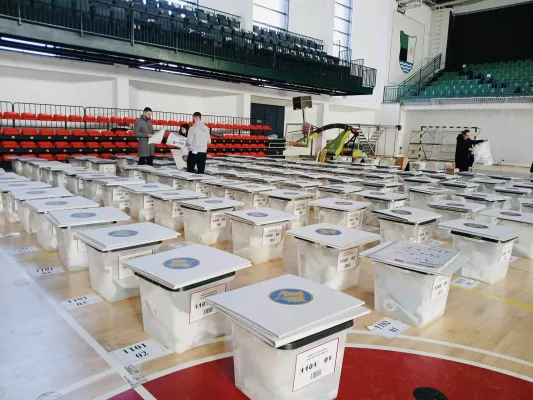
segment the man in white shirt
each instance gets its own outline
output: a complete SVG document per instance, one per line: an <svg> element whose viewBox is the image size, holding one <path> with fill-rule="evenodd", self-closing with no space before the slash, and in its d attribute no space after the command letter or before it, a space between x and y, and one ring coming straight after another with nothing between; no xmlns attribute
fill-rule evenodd
<svg viewBox="0 0 533 400"><path fill-rule="evenodd" d="M207 147L211 142L209 129L202 121L201 113L195 112L193 116L194 125L189 129L185 146L189 148L189 151L187 159L187 171L193 173L195 172L195 167L197 167L197 171L200 175L204 173L207 156Z"/></svg>

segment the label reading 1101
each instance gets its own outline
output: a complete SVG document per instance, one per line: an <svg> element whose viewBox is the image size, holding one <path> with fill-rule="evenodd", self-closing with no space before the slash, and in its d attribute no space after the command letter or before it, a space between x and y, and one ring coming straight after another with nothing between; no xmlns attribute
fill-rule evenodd
<svg viewBox="0 0 533 400"><path fill-rule="evenodd" d="M136 343L114 351L111 353L126 365L136 364L137 363L160 356L167 352L159 343L152 339L148 339L141 342Z"/></svg>
<svg viewBox="0 0 533 400"><path fill-rule="evenodd" d="M335 338L335 339L301 353L296 356L296 363L295 374L293 384L293 392L303 388L335 372L337 358L337 354L339 342L339 338Z"/></svg>
<svg viewBox="0 0 533 400"><path fill-rule="evenodd" d="M226 290L226 284L225 283L210 287L191 294L191 300L190 302L191 306L189 320L190 324L202 319L218 313L218 310L216 309L206 301L207 298L214 295L224 293Z"/></svg>

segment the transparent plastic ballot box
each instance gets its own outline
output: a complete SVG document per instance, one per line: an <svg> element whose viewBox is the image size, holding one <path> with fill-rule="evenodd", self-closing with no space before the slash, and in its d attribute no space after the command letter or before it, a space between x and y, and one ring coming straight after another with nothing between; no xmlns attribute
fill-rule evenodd
<svg viewBox="0 0 533 400"><path fill-rule="evenodd" d="M453 238L453 246L470 257L470 260L464 264L460 272L462 276L491 284L498 282L506 277L513 249L513 245L520 233L520 230L514 227L502 226L491 224L486 224L475 221L461 219L439 223L440 227L448 230L451 234Z"/></svg>
<svg viewBox="0 0 533 400"><path fill-rule="evenodd" d="M20 175L24 176L30 179L31 179L31 166L28 162L33 161L37 158L33 157L19 157L16 159L20 162L20 166L17 165L13 170L15 172Z"/></svg>
<svg viewBox="0 0 533 400"><path fill-rule="evenodd" d="M194 242L201 244L209 245L225 241L230 239L230 225L227 220L226 211L232 211L243 206L244 202L223 198L206 198L208 199L187 200L182 202L181 207L183 214L185 239Z"/></svg>
<svg viewBox="0 0 533 400"><path fill-rule="evenodd" d="M460 200L460 197L457 196L457 193L473 193L477 191L479 184L474 182L464 181L441 181L440 184L443 187L455 191L451 198Z"/></svg>
<svg viewBox="0 0 533 400"><path fill-rule="evenodd" d="M439 183L440 181L436 179L431 178L427 176L417 176L413 177L408 177L403 179L403 192L408 195L410 187L425 186L434 186L436 187Z"/></svg>
<svg viewBox="0 0 533 400"><path fill-rule="evenodd" d="M441 317L445 312L452 274L467 262L468 258L457 249L451 249L414 243L406 241L386 242L361 253L361 257L370 259L374 264L374 308L378 312L410 325L418 327L425 326Z"/></svg>
<svg viewBox="0 0 533 400"><path fill-rule="evenodd" d="M225 316L206 302L206 298L231 290L231 283L237 272L251 266L250 261L226 252L205 245L193 244L187 246L145 257L129 259L122 263L139 277L144 332L172 351L180 353L205 344L217 337L230 334L230 327Z"/></svg>
<svg viewBox="0 0 533 400"><path fill-rule="evenodd" d="M533 180L528 180L530 181L523 181L513 182L513 187L529 189L531 189L533 190ZM529 198L533 198L533 191L527 196Z"/></svg>
<svg viewBox="0 0 533 400"><path fill-rule="evenodd" d="M446 182L452 182L459 181L459 176L451 174L441 173L437 174L425 174L425 176L427 176L433 179L438 179L439 183Z"/></svg>
<svg viewBox="0 0 533 400"><path fill-rule="evenodd" d="M4 185L5 184L13 183L26 182L30 181L29 179L23 176L13 173L6 173L1 175L0 176L0 187ZM0 211L1 213L4 209L3 202L2 197L4 197L0 195Z"/></svg>
<svg viewBox="0 0 533 400"><path fill-rule="evenodd" d="M84 161L83 164L84 167L86 168L94 171L92 168L92 162L95 160L99 160L99 158L94 156L87 156Z"/></svg>
<svg viewBox="0 0 533 400"><path fill-rule="evenodd" d="M204 193L209 197L214 197L234 199L234 190L226 188L229 185L240 184L243 182L235 179L217 178L219 179L213 179L206 182L206 187L207 193Z"/></svg>
<svg viewBox="0 0 533 400"><path fill-rule="evenodd" d="M45 164L53 163L52 162L52 161L35 158L34 160L28 161L25 165L26 170L24 171L29 171L26 176L31 179L35 181L39 181L40 180L40 176L39 167Z"/></svg>
<svg viewBox="0 0 533 400"><path fill-rule="evenodd" d="M456 193L455 196L463 202L481 204L485 206L484 211L494 209L503 209L507 204L507 197L496 194L479 192L475 192L473 193ZM491 219L478 213L474 215L474 220L481 222L491 223L492 219Z"/></svg>
<svg viewBox="0 0 533 400"><path fill-rule="evenodd" d="M84 181L84 192L87 197L97 202L101 205L108 206L112 206L124 210L129 207L129 192L119 186L122 185L129 185L144 184L144 180L137 179L114 176L111 177L97 178L90 181Z"/></svg>
<svg viewBox="0 0 533 400"><path fill-rule="evenodd" d="M323 284L330 288L337 290L343 290L358 284L360 271L359 254L366 244L374 242L379 243L380 235L360 230L346 228L331 224L315 224L287 231L287 235L296 238L298 253L298 276Z"/></svg>
<svg viewBox="0 0 533 400"><path fill-rule="evenodd" d="M17 204L14 199L9 192L17 190L30 190L37 189L50 188L51 186L47 184L41 182L31 181L22 181L24 182L6 183L0 183L0 196L2 201L4 213L7 221L12 223L19 221L18 208Z"/></svg>
<svg viewBox="0 0 533 400"><path fill-rule="evenodd" d="M37 170L38 179L34 179L37 181L42 181L40 182L51 184L49 181L49 172L50 168L55 167L53 166L65 168L63 167L68 167L68 164L67 164L60 162L50 162L48 163L39 165L38 169Z"/></svg>
<svg viewBox="0 0 533 400"><path fill-rule="evenodd" d="M29 189L16 190L9 192L8 196L12 197L15 204L15 209L18 210L18 217L22 225L25 232L29 234L35 233L35 227L31 225L30 216L30 209L25 206L26 201L30 200L63 198L70 197L74 195L63 188L52 188Z"/></svg>
<svg viewBox="0 0 533 400"><path fill-rule="evenodd" d="M531 197L532 189L513 186L496 186L494 189L495 194L498 194L509 198L503 208L519 211L521 207L520 198L526 198Z"/></svg>
<svg viewBox="0 0 533 400"><path fill-rule="evenodd" d="M531 212L533 212L533 199L527 198L522 198L520 199L519 199L521 206L521 207L520 211Z"/></svg>
<svg viewBox="0 0 533 400"><path fill-rule="evenodd" d="M158 168L154 170L148 171L146 173L146 182L149 183L161 183L166 184L164 179L171 175L171 174L179 172L176 168L162 167L163 168Z"/></svg>
<svg viewBox="0 0 533 400"><path fill-rule="evenodd" d="M512 227L519 230L520 232L513 246L512 255L518 257L533 259L533 213L529 212L493 209L482 213L482 214L495 220L495 223L504 226Z"/></svg>
<svg viewBox="0 0 533 400"><path fill-rule="evenodd" d="M480 192L487 193L491 193L495 194L494 189L497 186L505 185L507 182L504 180L493 179L489 177L476 177L472 179L469 181L480 184L479 185L478 190Z"/></svg>
<svg viewBox="0 0 533 400"><path fill-rule="evenodd" d="M68 170L74 170L75 168L68 164L64 163L60 163L58 164L51 164L43 166L40 171L41 175L41 182L49 184L55 187L59 187L66 188L66 179L64 179L63 171Z"/></svg>
<svg viewBox="0 0 533 400"><path fill-rule="evenodd" d="M431 211L427 204L442 200L452 200L452 196L457 192L451 189L446 189L441 187L425 186L418 186L414 187L409 187L409 202L410 206L416 208Z"/></svg>
<svg viewBox="0 0 533 400"><path fill-rule="evenodd" d="M304 170L296 170L297 174L297 179L303 179L316 182L317 183L321 186L330 184L330 182L328 178L333 177L319 172L314 172L311 170L306 170L308 169Z"/></svg>
<svg viewBox="0 0 533 400"><path fill-rule="evenodd" d="M91 287L108 301L112 302L140 295L139 281L134 275L133 271L124 267L124 262L133 258L142 257L153 254L158 251L163 241L174 239L180 235L176 231L147 222L123 226L115 226L84 230L78 233L78 240L86 244Z"/></svg>
<svg viewBox="0 0 533 400"><path fill-rule="evenodd" d="M506 186L513 186L514 183L519 181L524 178L521 178L523 177L504 175L496 174L488 174L489 178L497 180L501 180L505 182L503 185Z"/></svg>
<svg viewBox="0 0 533 400"><path fill-rule="evenodd" d="M145 168L148 166L132 165L127 165L129 166L124 166L120 169L122 169L122 175L125 177L137 179L142 179L140 180L146 181L147 177L147 171L149 171L149 169ZM151 168L155 170L155 168L151 167Z"/></svg>
<svg viewBox="0 0 533 400"><path fill-rule="evenodd" d="M365 190L370 190L387 192L398 193L400 188L404 185L402 183L396 182L387 181L372 179L374 180L366 180L362 182L362 184Z"/></svg>
<svg viewBox="0 0 533 400"><path fill-rule="evenodd" d="M304 278L291 275L286 275L209 297L206 301L228 317L232 324L234 371L236 387L250 399L259 400L333 399L337 397L342 370L344 351L348 329L353 327L353 319L370 313L363 306L363 301Z"/></svg>
<svg viewBox="0 0 533 400"><path fill-rule="evenodd" d="M204 174L199 174L184 172L178 172L171 177L176 180L178 184L177 188L185 190L189 190L193 191L200 192L207 194L208 190L206 183L216 178L212 176ZM174 187L177 185L173 185Z"/></svg>
<svg viewBox="0 0 533 400"><path fill-rule="evenodd" d="M363 176L364 171L362 170L357 170L347 169L341 168L333 170L324 168L322 168L318 170L321 172L326 173L330 175L334 175L340 177L348 177L355 178L361 181Z"/></svg>
<svg viewBox="0 0 533 400"><path fill-rule="evenodd" d="M117 187L124 190L129 194L129 213L131 217L140 221L151 221L154 217L154 198L147 193L151 193L161 191L171 191L175 189L168 185L153 183L146 183L142 184L124 184Z"/></svg>
<svg viewBox="0 0 533 400"><path fill-rule="evenodd" d="M297 169L296 170L297 166L286 166L282 167L277 167L271 168L268 170L268 174L275 176L283 177L287 179L287 181L292 181L301 179L300 178L300 173ZM317 182L311 181L315 184L317 184Z"/></svg>
<svg viewBox="0 0 533 400"><path fill-rule="evenodd" d="M115 160L107 159L103 159L97 158L99 159L93 159L89 160L90 165L90 169L92 169L99 172L111 174L116 174L117 170L117 161Z"/></svg>
<svg viewBox="0 0 533 400"><path fill-rule="evenodd" d="M289 189L304 190L317 196L318 196L318 189L321 185L317 182L313 181L298 179L292 180L290 179L282 185L282 189Z"/></svg>
<svg viewBox="0 0 533 400"><path fill-rule="evenodd" d="M203 193L186 190L171 190L169 191L165 191L153 192L147 193L154 198L154 217L155 223L177 231L183 229L184 223L183 211L181 208L181 202L185 200L192 200L204 198L207 196Z"/></svg>
<svg viewBox="0 0 533 400"><path fill-rule="evenodd" d="M117 162L117 166L121 169L126 166L134 165L138 165L139 157L135 156L126 155L124 156L117 156L116 158Z"/></svg>
<svg viewBox="0 0 533 400"><path fill-rule="evenodd" d="M86 182L95 179L99 179L109 177L116 177L115 175L96 172L92 170L88 170L80 172L68 170L65 173L67 180L66 189L76 195L81 196L88 197L89 193L85 196L84 187Z"/></svg>
<svg viewBox="0 0 533 400"><path fill-rule="evenodd" d="M369 190L358 193L358 201L362 201L369 204L363 219L361 219L360 225L365 225L379 227L379 221L376 215L372 213L372 211L384 209L392 209L405 206L407 196L403 194Z"/></svg>
<svg viewBox="0 0 533 400"><path fill-rule="evenodd" d="M451 221L459 219L474 220L480 212L486 208L485 204L470 202L463 202L451 200L443 200L428 204L429 207L441 215L439 222ZM433 226L432 233L433 237L440 240L452 241L452 237L448 230L441 228L438 226Z"/></svg>
<svg viewBox="0 0 533 400"><path fill-rule="evenodd" d="M304 191L291 190L285 189L276 190L265 192L265 194L268 198L268 203L269 207L277 210L292 213L298 216L298 220L293 221L290 225L291 228L295 228L303 226L307 224L308 216L308 203L314 199L314 195Z"/></svg>
<svg viewBox="0 0 533 400"><path fill-rule="evenodd" d="M363 225L367 208L371 205L370 203L350 200L337 199L332 197L310 201L308 204L309 206L308 224L323 223L327 223L344 227L357 229L359 227Z"/></svg>
<svg viewBox="0 0 533 400"><path fill-rule="evenodd" d="M132 218L118 209L113 207L103 207L97 208L73 210L62 210L49 212L46 216L53 225L57 234L59 257L63 265L67 267L70 271L86 268L88 267L87 253L87 249L84 243L78 240L77 233L84 230L125 223Z"/></svg>
<svg viewBox="0 0 533 400"><path fill-rule="evenodd" d="M234 199L243 203L242 209L266 207L268 203L268 199L264 193L268 191L277 190L277 188L273 186L250 182L243 182L238 184L228 185L227 189L233 190L233 195Z"/></svg>
<svg viewBox="0 0 533 400"><path fill-rule="evenodd" d="M378 217L380 225L380 232L384 242L391 241L408 241L416 243L423 243L429 241L432 236L433 227L435 223L442 215L436 213L409 207L399 207L394 209L389 209L375 210L374 212Z"/></svg>
<svg viewBox="0 0 533 400"><path fill-rule="evenodd" d="M319 198L334 198L344 200L350 200L355 201L357 197L357 193L363 190L362 186L343 184L331 184L333 185L322 186L318 188Z"/></svg>
<svg viewBox="0 0 533 400"><path fill-rule="evenodd" d="M74 167L80 167L87 168L86 165L86 160L87 160L94 158L96 158L92 156L78 155L69 156L68 159L69 164L73 166Z"/></svg>
<svg viewBox="0 0 533 400"><path fill-rule="evenodd" d="M419 177L423 176L422 172L418 171L399 171L396 173L397 181L400 183L404 184L403 190L407 190L405 188L404 179L409 178Z"/></svg>
<svg viewBox="0 0 533 400"><path fill-rule="evenodd" d="M278 188L281 188L283 184L287 181L287 178L279 176L274 176L262 175L260 176L255 176L251 177L246 181L253 182L268 185Z"/></svg>
<svg viewBox="0 0 533 400"><path fill-rule="evenodd" d="M24 157L20 156L22 157L15 157L11 159L11 168L13 172L14 173L18 175L23 176L23 165L25 161L30 159L30 157Z"/></svg>
<svg viewBox="0 0 533 400"><path fill-rule="evenodd" d="M457 172L457 174L455 175L459 176L460 181L469 181L474 178L479 177L483 177L487 175L482 173L471 171L463 171L461 172Z"/></svg>
<svg viewBox="0 0 533 400"><path fill-rule="evenodd" d="M51 221L46 217L49 212L56 211L94 208L99 207L98 203L92 201L83 197L75 196L73 197L67 197L56 199L47 199L29 200L24 203L24 207L29 209L30 215L29 214L30 229L36 233L38 243L47 251L57 250L57 236L56 229Z"/></svg>
<svg viewBox="0 0 533 400"><path fill-rule="evenodd" d="M363 181L361 178L354 176L342 175L338 175L331 173L327 174L324 174L326 181L321 186L328 185L330 186L335 185L349 185L356 186L360 185ZM302 178L310 179L303 175L302 175Z"/></svg>
<svg viewBox="0 0 533 400"><path fill-rule="evenodd" d="M414 171L421 171L425 169L426 167L426 162L424 161L416 161L410 163L410 168Z"/></svg>
<svg viewBox="0 0 533 400"><path fill-rule="evenodd" d="M270 208L256 208L244 210L226 212L226 216L231 222L231 226L233 253L250 260L254 263L260 263L275 259L281 258L283 254L285 232L288 230L292 222L299 220L299 216L291 213Z"/></svg>
<svg viewBox="0 0 533 400"><path fill-rule="evenodd" d="M395 175L393 174L377 173L374 171L368 171L370 172L365 172L363 175L364 180L378 180L386 182L391 182L395 181Z"/></svg>

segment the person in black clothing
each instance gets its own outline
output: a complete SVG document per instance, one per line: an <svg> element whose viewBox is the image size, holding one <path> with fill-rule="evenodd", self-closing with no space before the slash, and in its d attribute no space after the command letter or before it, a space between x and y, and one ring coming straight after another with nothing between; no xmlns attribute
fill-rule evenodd
<svg viewBox="0 0 533 400"><path fill-rule="evenodd" d="M471 164L472 149L475 145L483 142L486 140L474 140L470 139L470 130L463 130L457 137L457 142L455 156L455 162L456 166L461 172L468 171L473 162Z"/></svg>
<svg viewBox="0 0 533 400"><path fill-rule="evenodd" d="M530 169L530 178L532 178L533 180L533 162Z"/></svg>

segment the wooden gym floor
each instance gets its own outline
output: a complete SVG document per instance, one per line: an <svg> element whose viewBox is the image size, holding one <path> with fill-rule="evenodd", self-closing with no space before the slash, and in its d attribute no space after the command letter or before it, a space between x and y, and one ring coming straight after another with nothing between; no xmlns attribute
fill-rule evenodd
<svg viewBox="0 0 533 400"><path fill-rule="evenodd" d="M0 214L0 233L19 232L20 236L0 237L0 399L161 399L239 399L246 398L234 387L230 338L223 337L179 355L166 353L155 358L127 366L109 353L149 338L143 331L140 297L113 303L101 302L68 312L60 303L64 300L93 293L90 284L88 270L32 278L31 272L37 268L61 266L57 252L45 252L39 247L34 236L24 233L21 224L8 224ZM441 399L443 397L426 397L428 392L441 392L450 400L473 399L532 400L533 394L533 260L519 259L511 264L507 278L495 285L481 284L472 290L451 286L445 316L422 329L412 327L393 340L378 336L365 328L384 317L375 312L356 320L356 325L349 334L338 399L367 400ZM256 265L239 273L233 284L234 288L260 281L286 273L296 273L295 244L289 242L283 259ZM360 284L346 292L366 301L366 306L373 311L373 269L370 263L363 261ZM23 247L35 247L25 254L14 255L11 250ZM217 247L225 249L232 244L224 243ZM161 247L163 252L170 242Z"/></svg>

